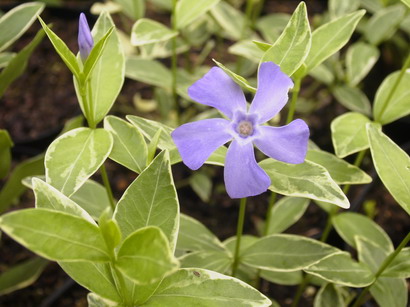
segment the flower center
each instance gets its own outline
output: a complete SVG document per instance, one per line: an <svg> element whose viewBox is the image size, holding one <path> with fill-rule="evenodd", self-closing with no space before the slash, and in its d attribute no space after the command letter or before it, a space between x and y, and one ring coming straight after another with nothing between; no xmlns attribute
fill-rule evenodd
<svg viewBox="0 0 410 307"><path fill-rule="evenodd" d="M253 126L251 122L246 120L243 120L239 122L236 129L240 136L242 137L246 137L253 134Z"/></svg>

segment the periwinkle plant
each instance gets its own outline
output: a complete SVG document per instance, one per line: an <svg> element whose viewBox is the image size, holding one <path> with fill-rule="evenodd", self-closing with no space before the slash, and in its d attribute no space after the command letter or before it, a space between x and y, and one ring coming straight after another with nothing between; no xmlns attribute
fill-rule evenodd
<svg viewBox="0 0 410 307"><path fill-rule="evenodd" d="M260 281L299 286L292 303L296 307L306 287L312 281L321 285L315 296L315 307L334 306L361 305L368 290L381 307L406 307L407 291L404 279L408 277L409 235L395 248L389 236L368 216L353 212L339 212L339 207L346 209L350 207L349 186L370 183L372 179L360 167L370 150L372 162L382 182L400 206L409 214L410 157L382 131L381 127L409 114L410 57L407 52L401 70L388 75L378 89L372 106L361 89L360 83L378 59L379 43L404 25L388 17L392 14L406 18L405 4L388 5L364 22L361 43L347 44L365 11L357 10L360 2L329 1L329 13L312 33L305 3L300 3L278 36L273 33L270 18L276 21L277 15L257 18L262 2L248 1L245 16L226 1L175 0L172 4L172 29L143 16L145 6L142 0L133 2L136 12L127 10L126 1L120 1L129 16L138 16L130 41L137 49L126 53L110 15L102 12L91 32L84 13L79 16L78 39L79 55L73 54L61 39L39 18L45 32L73 76L75 91L88 126L84 128L79 120L49 145L44 157L45 177L26 178L25 182L35 193L35 207L6 213L0 217L0 227L3 232L42 257L59 263L65 272L89 291L88 306L275 306L274 293L265 293ZM227 201L241 197L236 235L222 242L199 221L180 213L177 187L189 181L202 198L217 179L198 169L204 164L223 166ZM312 122L298 94L306 95L306 105L319 99L315 90L316 82L323 82L321 89L333 95L350 111L333 120L330 127L336 155L321 150L310 139L308 124ZM167 106L164 118L127 115L125 120L108 114L122 87L125 76L156 86L154 92L158 107L176 99L177 105ZM248 57L226 66L215 61L219 67L202 69L202 60L185 70L177 67L179 51L185 51L188 60L193 42L206 44L199 58L206 58L210 43L202 40L215 35L237 40L229 51ZM329 215L319 240L301 235L282 233L302 217L312 200ZM116 201L111 191L110 178L104 165L108 158L138 176ZM256 224L258 236L242 236L246 210L246 199L260 194L253 205L263 208L264 199L270 198L265 221ZM358 251L356 260L349 253L325 242L333 227L346 243ZM175 183L170 167L181 161L194 172L191 178ZM285 126L276 127L271 119L284 112L290 91L291 98ZM251 31L250 24L264 36L251 42L242 40ZM200 107L193 102L216 108L222 114L219 118ZM162 64L155 58L172 56L171 71ZM240 75L242 70L257 76L257 83ZM357 154L354 165L342 159L351 154ZM245 97L248 92L255 94L249 107ZM308 74L319 81L304 83ZM295 109L303 119L293 120ZM267 156L255 155L254 146ZM37 261L38 271L44 267L44 261ZM358 297L355 288L365 288ZM390 23L383 35L384 23ZM238 67L234 73L227 67Z"/></svg>

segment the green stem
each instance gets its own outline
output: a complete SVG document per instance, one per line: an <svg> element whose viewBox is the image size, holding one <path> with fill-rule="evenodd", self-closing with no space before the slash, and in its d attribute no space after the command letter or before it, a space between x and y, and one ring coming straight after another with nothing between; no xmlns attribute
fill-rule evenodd
<svg viewBox="0 0 410 307"><path fill-rule="evenodd" d="M240 201L240 206L238 219L237 226L236 243L234 256L234 260L232 266L232 274L230 274L234 277L237 271L238 266L239 264L239 260L240 246L244 223L245 213L247 198L242 198Z"/></svg>
<svg viewBox="0 0 410 307"><path fill-rule="evenodd" d="M293 301L291 305L291 307L295 307L298 306L300 299L305 289L309 283L311 278L310 277L309 275L305 275L305 276L302 282L299 286L297 290L296 294Z"/></svg>
<svg viewBox="0 0 410 307"><path fill-rule="evenodd" d="M253 12L252 17L252 27L255 24L261 13L264 5L265 0L259 0L256 5Z"/></svg>
<svg viewBox="0 0 410 307"><path fill-rule="evenodd" d="M124 278L121 272L115 267L115 263L113 261L110 263L111 273L111 274L115 283L116 288L119 295L122 299L124 306L132 306L132 302L129 300L133 298L129 298L127 294L127 290Z"/></svg>
<svg viewBox="0 0 410 307"><path fill-rule="evenodd" d="M296 105L297 99L299 95L302 78L296 78L294 81L294 87L292 92L292 96L287 117L286 124L290 123L293 120L295 111L296 109Z"/></svg>
<svg viewBox="0 0 410 307"><path fill-rule="evenodd" d="M352 307L357 307L361 305L363 299L366 294L381 275L384 271L390 264L400 252L407 244L410 240L410 231L393 253L391 254L385 259L375 275L375 279L372 283L362 290L362 291L356 300Z"/></svg>
<svg viewBox="0 0 410 307"><path fill-rule="evenodd" d="M410 54L409 54L402 68L401 69L400 73L389 93L383 105L376 121L379 121L381 118L386 109L390 102L401 80L402 79L405 72L410 65Z"/></svg>
<svg viewBox="0 0 410 307"><path fill-rule="evenodd" d="M266 236L268 232L271 221L271 213L277 197L277 194L274 192L272 192L269 200L268 209L267 209L265 225L263 235Z"/></svg>
<svg viewBox="0 0 410 307"><path fill-rule="evenodd" d="M172 48L171 64L172 80L172 95L175 108L176 111L177 121L179 124L180 111L180 107L178 103L177 88L177 37L173 37L171 42L172 44L171 48ZM173 31L177 31L176 9L177 1L177 0L173 0L172 13L171 22Z"/></svg>
<svg viewBox="0 0 410 307"><path fill-rule="evenodd" d="M115 209L115 204L113 195L112 191L108 178L106 170L104 163L100 168L100 170L103 182L106 189L107 194L110 202L111 207L114 212Z"/></svg>

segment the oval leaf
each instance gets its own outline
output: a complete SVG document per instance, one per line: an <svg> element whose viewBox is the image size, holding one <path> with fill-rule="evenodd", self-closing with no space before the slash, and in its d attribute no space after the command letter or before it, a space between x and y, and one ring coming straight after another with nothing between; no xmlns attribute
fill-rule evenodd
<svg viewBox="0 0 410 307"><path fill-rule="evenodd" d="M160 23L156 21L146 18L142 18L137 21L133 26L131 36L131 44L135 46L139 46L149 44L165 41L170 39L178 35L178 32L172 30Z"/></svg>
<svg viewBox="0 0 410 307"><path fill-rule="evenodd" d="M190 0L180 0L177 2L175 15L176 21L176 26L179 30L187 26L196 19L204 14L221 0L198 0L194 1Z"/></svg>
<svg viewBox="0 0 410 307"><path fill-rule="evenodd" d="M380 53L377 47L363 42L358 42L351 46L348 50L346 54L346 66L347 80L349 85L354 86L358 84L369 72L377 61L379 57Z"/></svg>

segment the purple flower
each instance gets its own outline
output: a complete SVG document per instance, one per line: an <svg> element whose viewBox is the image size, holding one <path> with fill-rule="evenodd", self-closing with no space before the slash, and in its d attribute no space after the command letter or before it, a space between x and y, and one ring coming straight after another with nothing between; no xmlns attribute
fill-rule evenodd
<svg viewBox="0 0 410 307"><path fill-rule="evenodd" d="M217 148L232 140L227 152L224 171L224 177L227 193L232 198L240 198L257 195L266 191L271 183L270 178L257 163L255 158L253 144L268 156L277 160L294 164L303 163L306 155L309 135L309 130L304 120L298 119L285 126L277 127L262 125L275 116L284 106L288 99L288 90L293 87L293 83L287 75L281 72L280 68L272 62L265 62L260 65L258 76L258 88L252 103L248 109L244 94L239 86L220 68L214 67L202 78L193 84L188 90L189 97L202 104L214 107L227 116L230 120L219 118L202 120L185 124L175 129L171 134L185 165L194 170L198 169Z"/></svg>
<svg viewBox="0 0 410 307"><path fill-rule="evenodd" d="M83 62L85 62L90 53L90 52L93 47L94 43L92 35L85 15L86 14L82 13L80 15L79 21L78 42L80 56Z"/></svg>

